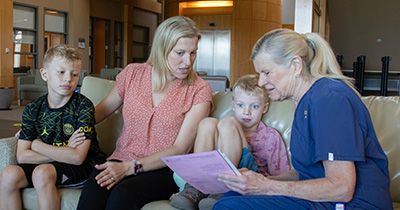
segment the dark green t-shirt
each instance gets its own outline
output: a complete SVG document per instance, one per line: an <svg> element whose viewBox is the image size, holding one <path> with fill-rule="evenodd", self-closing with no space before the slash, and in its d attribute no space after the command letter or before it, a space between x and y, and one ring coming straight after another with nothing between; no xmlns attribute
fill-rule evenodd
<svg viewBox="0 0 400 210"><path fill-rule="evenodd" d="M28 104L25 108L23 114L23 121L19 139L23 140L32 141L36 139L41 139L44 143L56 146L67 146L69 138L79 127L85 134L86 139L91 139L91 144L86 159L89 163L94 164L104 163L106 156L100 149L96 136L95 126L94 108L93 103L87 98L84 95L74 92L71 98L63 107L54 109L48 107L47 94L42 96Z"/></svg>

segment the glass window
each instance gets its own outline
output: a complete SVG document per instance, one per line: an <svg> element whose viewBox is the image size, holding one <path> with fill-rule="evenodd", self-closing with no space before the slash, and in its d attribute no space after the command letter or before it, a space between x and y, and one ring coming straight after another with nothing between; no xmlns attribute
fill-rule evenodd
<svg viewBox="0 0 400 210"><path fill-rule="evenodd" d="M36 36L37 38L36 12L36 8L14 4L13 9L13 39L14 47L13 45L14 61L14 73L26 73L26 71L30 69L37 68L36 64L37 62L37 54L36 50L37 42Z"/></svg>
<svg viewBox="0 0 400 210"><path fill-rule="evenodd" d="M66 20L67 22L67 14L65 13L52 10L45 10L45 24L44 22L45 30L45 38L44 36L45 42L45 51L52 46L53 46L66 43L67 33Z"/></svg>

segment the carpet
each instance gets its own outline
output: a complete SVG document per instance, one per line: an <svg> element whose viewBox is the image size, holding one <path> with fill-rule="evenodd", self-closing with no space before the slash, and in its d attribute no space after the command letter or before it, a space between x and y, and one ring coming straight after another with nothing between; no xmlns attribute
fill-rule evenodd
<svg viewBox="0 0 400 210"><path fill-rule="evenodd" d="M2 138L11 137L15 135L15 134L20 128L21 121L5 120L0 119L0 138ZM1 115L1 111L0 113Z"/></svg>
<svg viewBox="0 0 400 210"><path fill-rule="evenodd" d="M0 138L3 138L10 137L14 136L16 132L20 129L20 125L15 125L17 124L21 124L22 120L22 113L26 105L30 101L23 101L24 103L20 106L18 106L16 101L15 100L12 104L10 109L1 109L0 112Z"/></svg>

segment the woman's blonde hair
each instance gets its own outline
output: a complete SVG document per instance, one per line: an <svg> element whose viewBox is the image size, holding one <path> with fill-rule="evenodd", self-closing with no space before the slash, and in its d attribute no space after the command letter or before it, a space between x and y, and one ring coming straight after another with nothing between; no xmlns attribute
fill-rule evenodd
<svg viewBox="0 0 400 210"><path fill-rule="evenodd" d="M63 44L59 45L58 45L50 47L46 52L44 56L43 65L45 68L49 68L48 67L55 57L63 58L64 59L68 62L75 61L81 61L81 52L79 52L79 50L73 47Z"/></svg>
<svg viewBox="0 0 400 210"><path fill-rule="evenodd" d="M169 76L172 75L173 71L169 65L167 57L180 38L190 38L197 37L199 41L201 37L199 30L193 20L187 17L181 16L176 16L168 19L161 23L156 30L152 45L150 55L146 63L153 66L154 85L154 90L158 91L163 89L167 81ZM196 77L195 70L191 69L187 77L182 81L184 85L192 84Z"/></svg>
<svg viewBox="0 0 400 210"><path fill-rule="evenodd" d="M235 96L236 93L241 92L251 96L262 96L264 100L265 104L269 102L269 95L266 89L263 87L258 86L259 75L253 74L249 74L247 75L241 76L235 83L232 89L232 100L234 100Z"/></svg>
<svg viewBox="0 0 400 210"><path fill-rule="evenodd" d="M267 33L259 39L253 48L250 59L253 60L261 53L266 53L271 56L272 60L279 65L285 65L289 66L291 61L294 56L300 56L303 61L303 66L313 78L322 78L324 77L332 79L338 79L343 81L349 86L358 94L353 84L353 79L348 77L344 76L333 52L330 46L320 35L313 33L300 34L289 29L276 29Z"/></svg>

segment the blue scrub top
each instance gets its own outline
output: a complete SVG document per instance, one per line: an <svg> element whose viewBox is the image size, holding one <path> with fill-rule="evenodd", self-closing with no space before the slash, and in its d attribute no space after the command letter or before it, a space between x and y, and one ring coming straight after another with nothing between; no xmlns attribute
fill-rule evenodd
<svg viewBox="0 0 400 210"><path fill-rule="evenodd" d="M322 161L327 160L354 161L355 163L357 178L356 188L353 200L346 204L346 209L356 208L367 209L393 209L390 193L390 181L388 169L388 160L380 145L376 136L369 112L366 107L358 96L350 87L340 80L336 80L323 78L316 81L301 99L296 109L292 129L290 148L291 148L293 166L299 174L299 179L304 180L315 179L325 177L325 173Z"/></svg>

